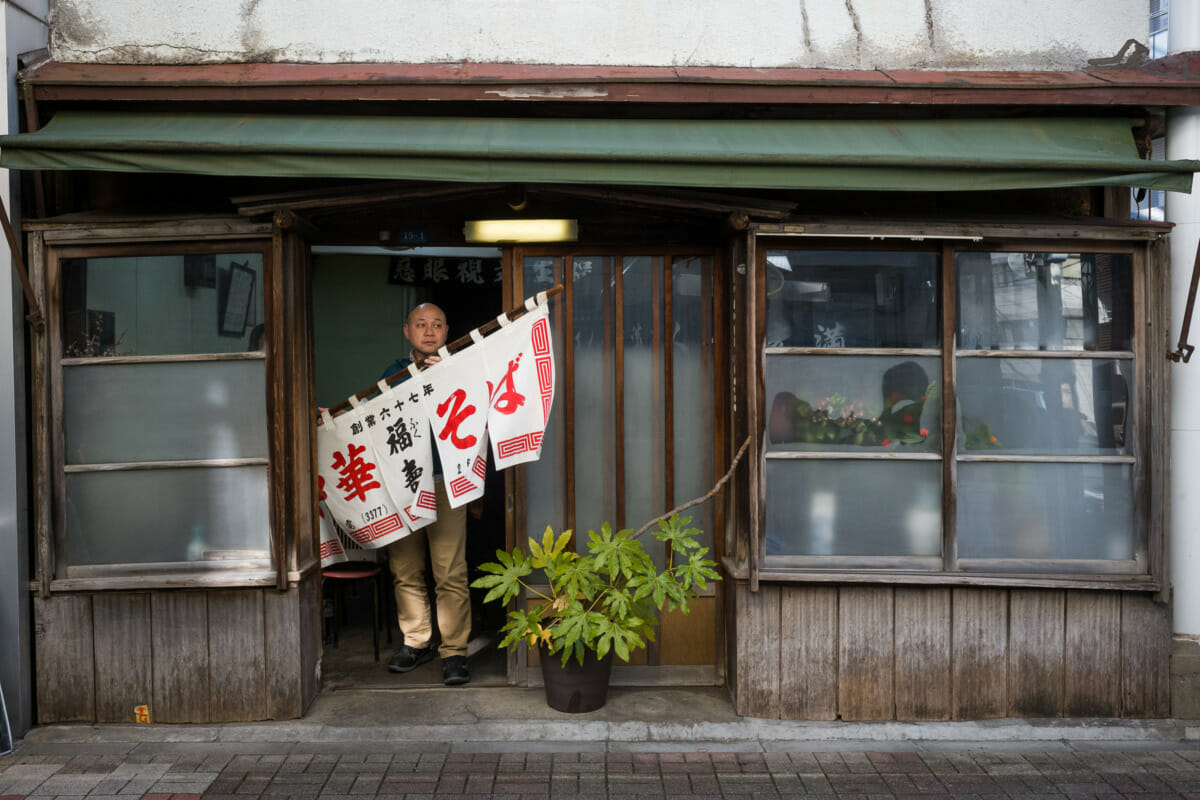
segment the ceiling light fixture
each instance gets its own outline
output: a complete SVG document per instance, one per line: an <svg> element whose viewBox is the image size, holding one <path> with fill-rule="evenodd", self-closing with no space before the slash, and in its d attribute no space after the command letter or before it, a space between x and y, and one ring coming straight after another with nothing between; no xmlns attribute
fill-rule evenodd
<svg viewBox="0 0 1200 800"><path fill-rule="evenodd" d="M465 221L463 229L464 240L469 243L491 242L495 243L552 242L577 241L578 236L578 220L568 219L507 219L505 220L481 220Z"/></svg>

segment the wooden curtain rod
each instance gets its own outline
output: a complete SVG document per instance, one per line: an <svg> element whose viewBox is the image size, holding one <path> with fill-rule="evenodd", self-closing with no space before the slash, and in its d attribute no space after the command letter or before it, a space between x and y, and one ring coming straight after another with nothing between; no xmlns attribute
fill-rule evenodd
<svg viewBox="0 0 1200 800"><path fill-rule="evenodd" d="M472 335L468 334L458 338L446 345L447 350L451 352L473 343ZM400 384L405 378L409 377L408 369L404 368L383 378L390 386ZM500 323L493 319L475 329L481 334L485 336L500 327ZM505 312L505 316L510 320L516 320L528 312L523 304ZM349 399L342 401L328 409L330 415L335 416L351 407ZM354 397L361 400L369 397L379 391L377 384L373 384L370 388L357 392ZM549 289L545 290L544 294L547 300L559 294L564 290L562 284L557 284Z"/></svg>

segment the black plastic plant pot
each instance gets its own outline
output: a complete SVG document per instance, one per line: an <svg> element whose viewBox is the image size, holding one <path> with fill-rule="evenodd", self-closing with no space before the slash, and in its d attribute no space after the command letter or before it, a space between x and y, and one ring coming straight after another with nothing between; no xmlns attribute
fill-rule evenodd
<svg viewBox="0 0 1200 800"><path fill-rule="evenodd" d="M611 650L600 660L593 651L586 651L582 666L574 657L568 659L566 666L561 664L561 654L550 654L544 645L539 647L539 655L547 702L552 709L567 713L580 713L593 711L604 706L606 702L613 657Z"/></svg>

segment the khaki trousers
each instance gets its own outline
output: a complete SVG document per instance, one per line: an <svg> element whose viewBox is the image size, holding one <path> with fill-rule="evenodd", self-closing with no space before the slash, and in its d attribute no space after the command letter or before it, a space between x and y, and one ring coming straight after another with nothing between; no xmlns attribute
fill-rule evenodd
<svg viewBox="0 0 1200 800"><path fill-rule="evenodd" d="M443 482L437 484L437 521L389 545L389 564L394 580L394 592L398 613L398 624L406 645L419 649L429 646L433 633L430 607L425 576L425 552L429 553L434 578L438 625L442 639L438 654L443 658L466 655L471 623L471 612L465 549L466 527L466 507L450 508Z"/></svg>

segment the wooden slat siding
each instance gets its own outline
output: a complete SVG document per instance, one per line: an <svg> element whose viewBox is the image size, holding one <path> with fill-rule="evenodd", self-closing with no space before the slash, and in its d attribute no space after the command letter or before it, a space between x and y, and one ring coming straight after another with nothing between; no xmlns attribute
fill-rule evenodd
<svg viewBox="0 0 1200 800"><path fill-rule="evenodd" d="M952 570L957 569L957 538L956 534L957 512L956 413L957 384L956 379L956 327L955 317L957 282L955 252L951 243L945 243L941 251L942 305L942 388L941 395L943 479L942 490L942 545L943 569Z"/></svg>
<svg viewBox="0 0 1200 800"><path fill-rule="evenodd" d="M694 598L689 604L690 613L685 616L679 610L661 613L659 640L659 662L664 665L710 665L715 663L716 656L713 632L716 624L716 598L712 596Z"/></svg>
<svg viewBox="0 0 1200 800"><path fill-rule="evenodd" d="M1002 717L1007 714L1007 666L1008 598L1006 589L953 588L951 597L952 609L951 654L952 686L951 713L952 719L963 720Z"/></svg>
<svg viewBox="0 0 1200 800"><path fill-rule="evenodd" d="M664 428L662 437L664 452L664 505L660 514L674 507L681 501L675 497L674 479L675 473L674 379L673 336L674 317L673 302L673 257L668 255L663 258L662 281L661 325L657 318L661 304L656 300L653 306L653 312L656 316L654 324L656 354L661 353L663 380L663 413L662 417Z"/></svg>
<svg viewBox="0 0 1200 800"><path fill-rule="evenodd" d="M780 635L780 715L783 719L835 720L838 713L838 590L834 587L790 586L782 588Z"/></svg>
<svg viewBox="0 0 1200 800"><path fill-rule="evenodd" d="M46 376L48 384L48 432L50 472L48 476L51 502L51 544L53 569L56 577L70 565L66 555L66 538L68 509L66 501L64 387L64 379L61 363L63 354L62 327L62 260L54 256L48 265L46 280L47 287L46 304L47 321L46 336Z"/></svg>
<svg viewBox="0 0 1200 800"><path fill-rule="evenodd" d="M285 308L285 281L281 273L284 260L281 231L275 227L270 256L264 259L264 345L266 352L266 403L268 436L268 451L271 464L269 471L269 516L272 562L276 569L276 586L286 587L287 546L286 535L290 521L290 497L292 489L289 483L291 440L287 384L289 379L287 354L289 350L286 322L288 318Z"/></svg>
<svg viewBox="0 0 1200 800"><path fill-rule="evenodd" d="M896 718L900 720L948 720L951 715L951 589L895 588L895 674Z"/></svg>
<svg viewBox="0 0 1200 800"><path fill-rule="evenodd" d="M321 578L319 572L312 572L295 586L299 591L300 624L299 637L300 648L299 655L299 663L301 686L301 714L307 711L319 692L319 672L322 655L322 621Z"/></svg>
<svg viewBox="0 0 1200 800"><path fill-rule="evenodd" d="M1064 655L1065 689L1064 714L1069 717L1120 717L1120 595L1109 592L1071 592L1066 594L1065 646Z"/></svg>
<svg viewBox="0 0 1200 800"><path fill-rule="evenodd" d="M730 272L733 300L733 312L730 326L733 403L731 409L731 425L734 436L730 444L730 453L735 453L743 438L749 435L747 413L746 409L751 395L747 388L746 347L745 341L748 335L745 311L747 297L745 273L748 268L746 262L748 234L744 234L733 241ZM741 568L749 569L750 531L749 508L750 504L749 489L754 453L748 452L737 468L730 492L731 499L730 530L732 538L727 544L735 562ZM738 274L739 267L743 274Z"/></svg>
<svg viewBox="0 0 1200 800"><path fill-rule="evenodd" d="M151 602L149 593L123 593L111 592L92 595L96 689L96 721L101 722L136 722L134 707L145 704L154 712L152 702Z"/></svg>
<svg viewBox="0 0 1200 800"><path fill-rule="evenodd" d="M1125 593L1121 599L1121 716L1129 718L1160 718L1169 716L1170 706L1168 669L1171 645L1171 615L1169 606L1156 602L1148 595Z"/></svg>
<svg viewBox="0 0 1200 800"><path fill-rule="evenodd" d="M306 580L284 592L268 591L263 593L263 647L266 679L265 684L266 716L271 719L291 719L301 716L304 709L302 686L302 665L305 660L305 649L301 643L302 618L300 604L300 587L308 585Z"/></svg>
<svg viewBox="0 0 1200 800"><path fill-rule="evenodd" d="M1170 327L1170 267L1169 240L1165 238L1148 245L1146 277L1153 288L1148 293L1149 302L1143 328L1146 342L1144 359L1149 373L1148 390L1148 433L1157 431L1154 446L1144 453L1148 463L1140 462L1148 473L1149 512L1147 529L1148 571L1160 581L1160 589L1153 599L1165 604L1169 597L1168 565L1170 468L1171 460L1170 436L1160 435L1170 429L1170 397L1169 362L1160 355L1165 347L1169 349L1175 344Z"/></svg>
<svg viewBox="0 0 1200 800"><path fill-rule="evenodd" d="M724 582L724 590L720 598L720 607L722 611L720 616L723 634L718 640L718 647L722 650L726 679L734 709L741 708L741 700L738 694L739 685L736 679L738 672L738 646L741 629L738 616L739 609L738 604L738 584L726 575Z"/></svg>
<svg viewBox="0 0 1200 800"><path fill-rule="evenodd" d="M747 301L744 311L747 322L745 347L746 369L746 386L745 391L748 433L750 440L747 456L750 466L748 474L748 552L749 584L751 591L758 591L760 555L764 547L763 522L765 515L765 464L761 438L762 422L765 417L765 385L762 360L762 349L765 339L766 300L765 281L758 281L757 276L765 266L765 249L760 257L756 250L756 238L748 234L746 248L746 293Z"/></svg>
<svg viewBox="0 0 1200 800"><path fill-rule="evenodd" d="M563 312L564 376L563 380L565 436L564 446L566 507L567 527L573 532L571 547L577 549L578 537L574 533L576 527L575 512L576 507L575 466L575 392L574 369L574 325L573 256L554 259L557 267L561 266L563 284L565 288L563 295Z"/></svg>
<svg viewBox="0 0 1200 800"><path fill-rule="evenodd" d="M525 465L503 471L506 489L505 514L506 526L505 549L512 550L519 540L523 543L526 539L527 521L526 517L527 473ZM504 308L514 308L524 296L524 249L519 247L502 248L502 263ZM508 685L525 685L521 648L507 648L506 653L506 673ZM551 348L555 341L563 341L562 322L570 292L565 292L550 300L552 310L558 308L552 316ZM568 393L563 387L569 385L561 379L565 365L559 363L556 367L556 404L560 410ZM516 610L517 606L515 601L506 606L506 612ZM564 283L556 265L555 282ZM569 499L571 490L564 478L564 491ZM563 411L552 411L552 420L557 412L561 420ZM569 508L570 499L563 505ZM557 265L562 259L554 259ZM565 520L559 524L567 524Z"/></svg>
<svg viewBox="0 0 1200 800"><path fill-rule="evenodd" d="M781 588L776 585L764 585L757 591L751 591L747 583L739 581L734 590L736 597L736 670L731 674L735 685L736 713L742 716L780 718L780 650L781 624L780 614Z"/></svg>
<svg viewBox="0 0 1200 800"><path fill-rule="evenodd" d="M311 256L308 248L300 242L298 263L299 271L294 284L298 338L298 348L295 359L298 376L295 386L297 395L292 402L297 411L295 434L298 445L296 465L296 495L299 501L296 545L293 552L293 569L299 569L314 561L319 561L319 518L316 512L319 494L315 478L317 473L315 431L310 410L316 407L311 279Z"/></svg>
<svg viewBox="0 0 1200 800"><path fill-rule="evenodd" d="M890 587L841 587L839 591L838 610L839 651L838 656L838 705L840 718L847 721L893 719L895 715L894 668L894 590Z"/></svg>
<svg viewBox="0 0 1200 800"><path fill-rule="evenodd" d="M42 724L65 722L95 722L95 670L91 597L86 595L56 595L45 599L38 597L33 598L34 624L34 643L36 658L37 721Z"/></svg>
<svg viewBox="0 0 1200 800"><path fill-rule="evenodd" d="M726 398L730 391L727 379L728 359L723 356L725 321L728 309L723 278L724 259L718 249L709 256L708 269L701 268L702 296L711 299L707 314L703 315L701 352L705 369L705 386L710 388L713 396L713 480L727 469L727 440L729 433ZM725 531L727 502L729 487L713 498L713 536L710 557L719 562L725 552ZM728 670L721 643L725 641L726 631L725 614L717 614L713 633L715 641L717 679L723 685L727 682ZM727 590L724 580L716 583L715 591L716 609L724 609Z"/></svg>
<svg viewBox="0 0 1200 800"><path fill-rule="evenodd" d="M1060 716L1063 710L1064 682L1065 591L1013 589L1009 596L1010 610L1008 652L1009 692L1009 716L1023 717Z"/></svg>
<svg viewBox="0 0 1200 800"><path fill-rule="evenodd" d="M625 372L624 367L624 299L623 288L624 256L612 256L613 274L613 288L612 293L613 315L612 340L606 344L606 361L610 343L614 352L613 387L614 425L612 438L613 446L615 491L615 529L623 529L626 524L625 501L625 450L624 395ZM609 325L605 325L605 331L608 336ZM610 285L606 279L604 286Z"/></svg>
<svg viewBox="0 0 1200 800"><path fill-rule="evenodd" d="M52 483L49 444L50 419L49 414L47 339L45 332L39 333L29 328L27 332L30 352L30 417L32 461L33 529L35 553L35 577L40 598L50 597L50 582L54 575L52 532ZM46 296L46 254L41 233L30 235L28 239L28 266L31 284L36 299L44 314L52 319Z"/></svg>
<svg viewBox="0 0 1200 800"><path fill-rule="evenodd" d="M151 636L153 659L153 699L151 703L151 717L158 722L204 722L210 720L209 693L209 662L207 600L205 592L153 592L151 603Z"/></svg>
<svg viewBox="0 0 1200 800"><path fill-rule="evenodd" d="M240 590L214 591L208 593L209 705L211 722L261 720L267 717L264 619L262 590ZM300 655L293 651L294 659Z"/></svg>
<svg viewBox="0 0 1200 800"><path fill-rule="evenodd" d="M650 373L650 437L653 453L661 453L658 462L662 477L658 487L662 492L662 505L651 508L655 516L674 508L671 484L674 471L674 441L666 435L672 431L667 415L671 413L672 392L671 373L662 351L665 347L662 323L665 311L662 295L663 272L671 267L671 256L649 255L650 285L650 362L652 366ZM646 644L646 663L651 664L677 663L672 661L662 661L662 636ZM665 619L666 614L659 612L659 632L665 632L668 626L678 625L679 621ZM663 559L670 560L673 554L664 548ZM640 528L644 521L637 521Z"/></svg>

